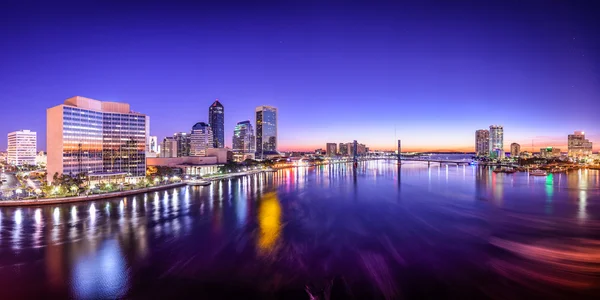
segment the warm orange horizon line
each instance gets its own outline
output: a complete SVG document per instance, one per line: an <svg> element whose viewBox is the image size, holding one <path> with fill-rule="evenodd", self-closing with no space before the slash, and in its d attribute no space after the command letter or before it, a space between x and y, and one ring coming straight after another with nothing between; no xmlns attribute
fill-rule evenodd
<svg viewBox="0 0 600 300"><path fill-rule="evenodd" d="M441 146L439 147L410 147L402 148L402 152L475 152L475 148L467 146L457 147L445 147ZM530 146L523 146L521 143L521 151L528 151L539 152L540 148L551 147L555 147L559 148L562 152L566 152L568 148L567 144L562 145L558 145L550 143L547 143L548 146L534 146L533 148ZM317 146L317 147L304 146L296 147L284 146L286 147L281 147L279 151L300 151L304 152L311 151L318 149L326 150L325 146L321 147ZM371 150L384 151L394 151L397 149L390 147L384 147L380 148L366 146ZM600 146L593 146L593 153L600 152ZM510 146L504 148L505 152L510 152Z"/></svg>

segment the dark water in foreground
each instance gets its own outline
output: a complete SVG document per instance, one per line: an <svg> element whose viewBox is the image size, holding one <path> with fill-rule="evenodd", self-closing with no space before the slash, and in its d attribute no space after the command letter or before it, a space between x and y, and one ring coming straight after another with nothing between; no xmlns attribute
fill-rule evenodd
<svg viewBox="0 0 600 300"><path fill-rule="evenodd" d="M600 174L596 171L579 171L545 177L530 177L526 174L494 174L488 169L466 166L444 166L409 163L402 166L399 177L396 164L380 161L361 165L355 174L349 164L295 169L216 182L207 187L187 187L107 201L28 208L0 208L0 291L2 299L37 298L95 298L178 299L194 297L203 299L262 298L309 299L306 289L314 295L323 290L334 299L452 298L457 299L494 298L596 298L600 293Z"/></svg>

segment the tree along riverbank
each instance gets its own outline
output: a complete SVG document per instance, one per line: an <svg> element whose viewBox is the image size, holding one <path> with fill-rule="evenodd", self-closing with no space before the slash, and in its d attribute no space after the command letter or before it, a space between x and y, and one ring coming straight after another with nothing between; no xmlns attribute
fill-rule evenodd
<svg viewBox="0 0 600 300"><path fill-rule="evenodd" d="M186 182L175 183L150 187L130 190L88 195L57 198L45 198L21 200L8 200L0 201L0 207L15 206L30 206L43 205L58 204L89 201L100 200L111 198L120 197L150 192L185 186Z"/></svg>

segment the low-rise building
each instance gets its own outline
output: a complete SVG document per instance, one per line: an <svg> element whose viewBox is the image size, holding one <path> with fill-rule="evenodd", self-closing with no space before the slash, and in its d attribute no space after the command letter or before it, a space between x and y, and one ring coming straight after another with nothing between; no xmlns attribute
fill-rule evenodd
<svg viewBox="0 0 600 300"><path fill-rule="evenodd" d="M541 148L540 151L540 157L549 159L552 158L557 158L561 156L561 151L559 148L551 147L547 147L545 148Z"/></svg>
<svg viewBox="0 0 600 300"><path fill-rule="evenodd" d="M149 158L145 159L148 166L162 166L181 169L184 175L197 176L195 175L203 176L217 173L220 167L224 165L227 161L219 161L216 156L205 157L197 156L187 156L189 157Z"/></svg>

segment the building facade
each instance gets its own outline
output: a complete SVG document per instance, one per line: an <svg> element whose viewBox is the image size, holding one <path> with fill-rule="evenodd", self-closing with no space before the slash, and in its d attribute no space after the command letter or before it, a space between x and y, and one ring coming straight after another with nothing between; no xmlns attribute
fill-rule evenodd
<svg viewBox="0 0 600 300"><path fill-rule="evenodd" d="M256 156L263 159L267 153L271 154L277 152L277 108L269 106L260 106L256 108Z"/></svg>
<svg viewBox="0 0 600 300"><path fill-rule="evenodd" d="M158 141L157 136L150 136L149 139L149 152L156 153L158 153Z"/></svg>
<svg viewBox="0 0 600 300"><path fill-rule="evenodd" d="M213 133L210 125L206 123L202 122L197 122L192 128L190 139L190 156L206 156L208 148L214 148Z"/></svg>
<svg viewBox="0 0 600 300"><path fill-rule="evenodd" d="M585 133L581 131L575 131L574 134L568 135L568 156L574 158L579 158L588 157L592 155L593 146L592 142L585 138Z"/></svg>
<svg viewBox="0 0 600 300"><path fill-rule="evenodd" d="M486 156L490 155L490 131L486 130L477 130L476 132L475 143L475 151L477 156Z"/></svg>
<svg viewBox="0 0 600 300"><path fill-rule="evenodd" d="M340 155L343 156L347 156L349 152L348 151L348 145L344 143L339 143L339 147L338 150Z"/></svg>
<svg viewBox="0 0 600 300"><path fill-rule="evenodd" d="M253 128L250 121L246 120L247 121L238 122L235 127L232 139L232 148L234 155L236 161L242 161L248 158L254 158L256 150L255 145L255 137Z"/></svg>
<svg viewBox="0 0 600 300"><path fill-rule="evenodd" d="M511 157L516 157L520 156L521 151L521 147L520 144L516 143L512 143L511 146L510 151Z"/></svg>
<svg viewBox="0 0 600 300"><path fill-rule="evenodd" d="M546 148L541 148L540 151L540 157L545 158L549 158L547 159L553 158L557 158L561 156L561 150L558 148L552 147L548 147Z"/></svg>
<svg viewBox="0 0 600 300"><path fill-rule="evenodd" d="M209 123L212 131L213 137L212 136L213 144L213 148L225 148L225 142L224 135L225 137L224 120L224 108L222 104L217 100L209 107Z"/></svg>
<svg viewBox="0 0 600 300"><path fill-rule="evenodd" d="M498 158L498 153L502 152L503 154L504 150L504 142L503 127L501 126L495 125L491 125L489 130L490 138L490 145L489 152L491 157Z"/></svg>
<svg viewBox="0 0 600 300"><path fill-rule="evenodd" d="M191 151L191 138L189 133L184 132L174 133L173 137L177 143L177 156L175 157L185 157L190 156Z"/></svg>
<svg viewBox="0 0 600 300"><path fill-rule="evenodd" d="M147 136L147 123L145 115L131 111L129 104L113 102L104 102L83 97L78 96L67 99L63 104L47 109L47 167L49 182L55 173L62 174L76 174L83 173L99 178L104 175L111 176L122 174L130 180L134 180L145 177L146 168L145 159Z"/></svg>
<svg viewBox="0 0 600 300"><path fill-rule="evenodd" d="M7 163L13 165L17 166L28 165L36 165L37 145L37 133L29 130L20 130L8 134Z"/></svg>
<svg viewBox="0 0 600 300"><path fill-rule="evenodd" d="M335 143L327 143L326 146L326 152L327 156L332 157L337 155L337 144Z"/></svg>
<svg viewBox="0 0 600 300"><path fill-rule="evenodd" d="M177 154L178 154L177 147L177 141L172 137L165 137L161 143L160 147L159 157L163 158L167 158L178 157Z"/></svg>

